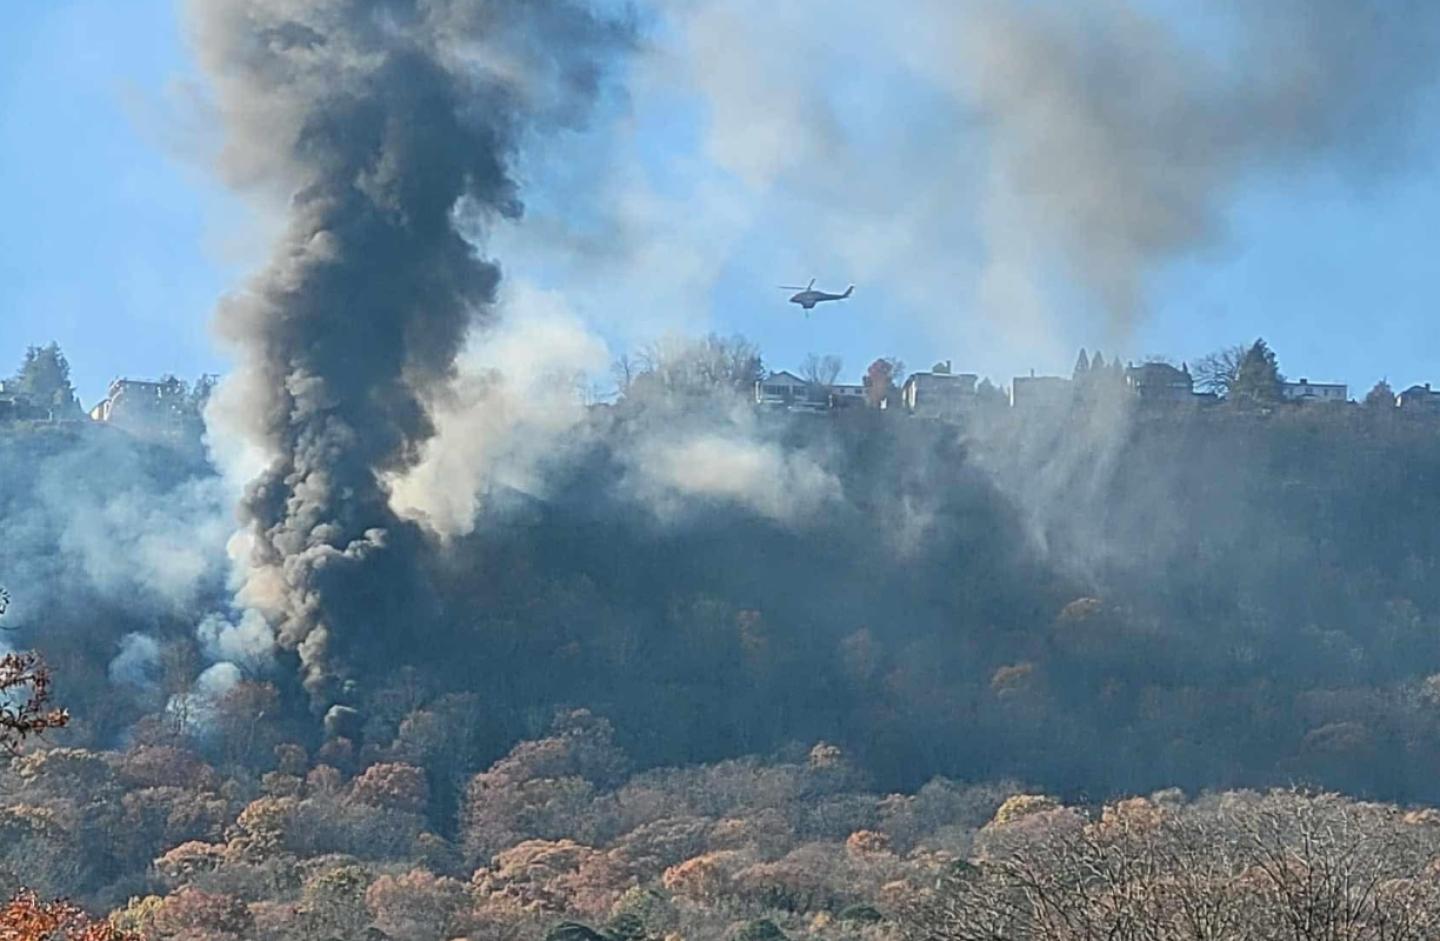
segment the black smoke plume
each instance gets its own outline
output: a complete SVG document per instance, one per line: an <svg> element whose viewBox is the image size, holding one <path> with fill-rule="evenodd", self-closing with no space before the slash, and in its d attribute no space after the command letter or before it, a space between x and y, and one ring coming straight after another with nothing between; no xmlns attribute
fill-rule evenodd
<svg viewBox="0 0 1440 941"><path fill-rule="evenodd" d="M456 354L471 327L488 319L500 271L459 234L522 211L512 167L525 133L537 126L572 123L598 90L607 59L627 41L625 25L573 0L206 0L192 3L195 42L227 131L222 165L230 183L289 199L288 221L268 267L220 308L220 329L241 349L242 365L230 391L231 410L241 412L249 437L265 447L270 465L249 487L240 511L253 543L242 603L264 612L283 647L298 652L311 694L322 699L364 639L368 650L408 643L427 617L418 534L391 513L384 477L410 467L433 430L427 403L452 377Z"/></svg>

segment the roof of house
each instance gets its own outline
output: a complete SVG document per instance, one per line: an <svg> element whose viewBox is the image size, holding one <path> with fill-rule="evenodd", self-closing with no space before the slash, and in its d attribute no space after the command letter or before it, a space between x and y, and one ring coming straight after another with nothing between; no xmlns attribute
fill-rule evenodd
<svg viewBox="0 0 1440 941"><path fill-rule="evenodd" d="M1147 362L1137 366L1131 366L1127 368L1127 374L1136 382L1146 384L1159 384L1188 383L1192 381L1187 369L1183 370L1168 363L1160 362Z"/></svg>

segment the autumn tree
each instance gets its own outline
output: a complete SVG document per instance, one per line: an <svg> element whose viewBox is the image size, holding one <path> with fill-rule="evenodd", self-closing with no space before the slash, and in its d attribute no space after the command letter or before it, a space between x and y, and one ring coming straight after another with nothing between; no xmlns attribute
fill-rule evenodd
<svg viewBox="0 0 1440 941"><path fill-rule="evenodd" d="M0 909L0 941L137 941L136 937L118 929L106 922L92 919L80 908L64 901L42 902L33 893L21 892Z"/></svg>
<svg viewBox="0 0 1440 941"><path fill-rule="evenodd" d="M428 800L428 787L424 771L411 765L400 763L378 763L369 767L352 785L352 796L356 801L374 806L389 808L415 814L423 814Z"/></svg>
<svg viewBox="0 0 1440 941"><path fill-rule="evenodd" d="M903 373L904 365L899 359L882 357L871 363L863 379L866 398L870 406L874 408L884 407L896 390L896 379Z"/></svg>
<svg viewBox="0 0 1440 941"><path fill-rule="evenodd" d="M69 720L68 712L50 705L51 685L50 674L38 656L31 652L0 656L0 753L18 754L20 745L26 738L40 734L47 730L65 726Z"/></svg>
<svg viewBox="0 0 1440 941"><path fill-rule="evenodd" d="M461 816L463 841L470 859L482 863L502 849L528 839L555 839L583 832L597 790L609 789L622 780L626 764L624 753L613 742L614 732L609 722L582 709L558 714L548 737L516 744L509 754L469 781Z"/></svg>
<svg viewBox="0 0 1440 941"><path fill-rule="evenodd" d="M944 871L935 890L919 895L904 918L908 936L929 941L995 941L999 939L1132 939L1136 941L1249 938L1344 939L1348 941L1418 941L1433 937L1440 924L1440 888L1431 861L1436 822L1392 806L1355 802L1333 795L1278 791L1265 795L1239 792L1189 805L1157 796L1119 801L1093 812L1036 801L994 820L981 831L974 860L955 862Z"/></svg>
<svg viewBox="0 0 1440 941"><path fill-rule="evenodd" d="M442 941L455 935L449 930L463 911L467 901L465 885L453 879L438 876L423 870L413 870L401 875L383 875L370 885L365 894L365 902L374 919L375 926L389 937L411 939L415 941Z"/></svg>
<svg viewBox="0 0 1440 941"><path fill-rule="evenodd" d="M1380 379L1364 397L1363 403L1368 409L1393 409L1396 404L1396 394L1386 379Z"/></svg>

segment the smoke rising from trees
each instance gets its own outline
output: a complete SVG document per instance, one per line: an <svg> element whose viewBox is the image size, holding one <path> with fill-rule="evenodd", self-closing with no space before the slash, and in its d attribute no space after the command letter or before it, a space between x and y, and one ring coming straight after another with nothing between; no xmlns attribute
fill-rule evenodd
<svg viewBox="0 0 1440 941"><path fill-rule="evenodd" d="M593 408L575 391L612 356L569 292L520 286L507 296L472 240L520 210L513 162L531 130L577 122L627 31L572 4L197 3L194 34L229 136L221 168L237 186L290 200L289 223L270 268L223 306L220 323L242 358L211 413L219 445L243 438L267 463L244 498L238 584L226 584L227 490L205 467L120 438L17 437L0 452L6 533L0 556L24 641L59 651L91 726L70 733L89 745L167 735L219 752L267 695L284 733L352 766L422 748L428 713L467 695L485 704L466 771L509 747L561 704L608 715L640 766L716 758L830 737L887 785L908 786L932 772L1024 775L1060 790L1277 782L1301 775L1384 795L1435 797L1437 618L1433 435L1384 411L1255 415L1227 406L1185 422L1145 421L1109 392L1044 417L990 409L962 430L900 415L893 395L904 370L877 359L868 385L877 408L809 422L757 414L744 399L763 364L754 344L727 338L655 339L624 364L617 401ZM1225 196L1250 173L1394 150L1400 116L1425 84L1426 8L1409 36L1389 13L1351 21L1353 7L1328 4L1234 11L1233 61L1182 46L1165 28L1121 3L1105 8L1117 24L1099 44L1055 8L971 4L901 11L944 49L919 44L898 61L954 93L946 107L988 118L997 173L977 181L997 193L1025 180L1009 221L1053 240L1122 322L1134 314L1146 272L1215 238ZM954 246L894 193L926 175L879 162L860 193L841 194L827 166L809 192L836 198L814 228L892 207L935 253ZM1380 105L1361 113L1344 92L1296 79L1344 27L1358 36L1335 68ZM757 189L798 174L769 124L750 156L724 146ZM296 654L312 698L347 701L322 736L290 682ZM1277 31L1311 17L1290 55L1260 69ZM1274 405L1275 358L1261 355L1251 370L1260 405ZM838 135L835 168L857 170L840 121L802 145ZM739 104L787 75L756 71ZM742 108L719 108L708 131L725 135ZM746 68L712 55L685 68ZM1031 198L1068 208L1036 219ZM973 60L949 54L989 36Z"/></svg>
<svg viewBox="0 0 1440 941"><path fill-rule="evenodd" d="M451 379L468 329L487 320L500 272L459 233L459 224L482 230L489 218L518 215L522 206L508 166L522 135L534 124L576 121L627 33L578 2L274 2L193 3L190 8L196 52L213 85L215 109L227 128L221 168L235 185L279 191L289 199L289 223L268 268L221 306L220 331L239 348L240 368L227 387L230 414L244 416L240 432L262 444L270 463L242 501L252 546L240 604L260 609L274 625L282 648L298 651L312 695L324 699L353 639L390 630L404 616L423 625L427 616L416 534L391 511L384 477L413 467L434 427L429 405Z"/></svg>

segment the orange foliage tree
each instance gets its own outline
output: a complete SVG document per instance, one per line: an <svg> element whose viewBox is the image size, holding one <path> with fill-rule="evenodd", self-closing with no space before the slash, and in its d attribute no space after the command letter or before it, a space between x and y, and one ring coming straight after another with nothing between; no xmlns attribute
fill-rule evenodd
<svg viewBox="0 0 1440 941"><path fill-rule="evenodd" d="M26 738L67 724L69 717L65 710L51 707L49 702L51 681L48 671L38 657L33 652L0 656L0 753L17 754L21 742Z"/></svg>
<svg viewBox="0 0 1440 941"><path fill-rule="evenodd" d="M93 920L77 907L62 901L45 903L38 900L32 893L22 892L0 910L0 941L136 941L135 936L123 932L106 922Z"/></svg>
<svg viewBox="0 0 1440 941"><path fill-rule="evenodd" d="M42 661L33 652L0 656L0 754L17 755L24 739L67 724L69 717L67 711L50 706L51 678ZM22 891L0 910L0 941L124 941L128 937L107 923L93 921L80 909L64 901L42 902L31 892ZM0 614L4 613L10 597L0 588Z"/></svg>

